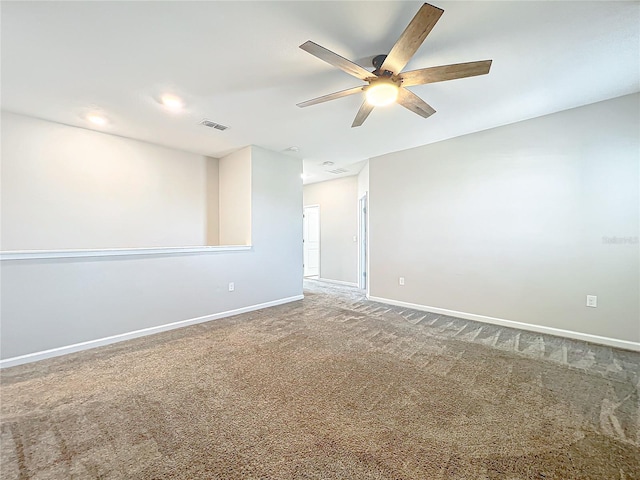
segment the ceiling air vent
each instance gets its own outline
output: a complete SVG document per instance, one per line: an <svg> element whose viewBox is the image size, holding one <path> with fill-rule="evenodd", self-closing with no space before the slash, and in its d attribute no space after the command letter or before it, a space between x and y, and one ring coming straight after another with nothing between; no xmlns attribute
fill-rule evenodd
<svg viewBox="0 0 640 480"><path fill-rule="evenodd" d="M207 119L203 119L200 123L200 124L210 128L213 128L218 130L223 131L229 128L229 127L219 124Z"/></svg>
<svg viewBox="0 0 640 480"><path fill-rule="evenodd" d="M338 169L331 170L327 170L328 173L331 173L336 175L349 172L347 171L349 170L342 168L336 168Z"/></svg>

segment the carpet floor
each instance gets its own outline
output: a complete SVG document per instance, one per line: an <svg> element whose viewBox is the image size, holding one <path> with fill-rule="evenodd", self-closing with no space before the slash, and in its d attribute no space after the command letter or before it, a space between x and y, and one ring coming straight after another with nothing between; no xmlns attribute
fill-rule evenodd
<svg viewBox="0 0 640 480"><path fill-rule="evenodd" d="M531 479L640 480L640 354L382 305L365 300L358 290L306 281L305 300L1 371L1 479L468 479L526 480Z"/></svg>

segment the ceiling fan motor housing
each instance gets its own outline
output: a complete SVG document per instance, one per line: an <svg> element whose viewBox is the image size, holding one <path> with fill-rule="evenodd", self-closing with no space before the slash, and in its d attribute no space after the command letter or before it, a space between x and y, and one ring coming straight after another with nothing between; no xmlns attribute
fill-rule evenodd
<svg viewBox="0 0 640 480"><path fill-rule="evenodd" d="M393 75L393 72L387 70L383 71L380 70L384 62L388 55L381 54L376 56L372 59L372 63L375 69L373 73L377 76L389 77Z"/></svg>
<svg viewBox="0 0 640 480"><path fill-rule="evenodd" d="M385 60L387 56L388 55L377 55L377 56L373 58L372 63L376 70L377 70L381 67Z"/></svg>

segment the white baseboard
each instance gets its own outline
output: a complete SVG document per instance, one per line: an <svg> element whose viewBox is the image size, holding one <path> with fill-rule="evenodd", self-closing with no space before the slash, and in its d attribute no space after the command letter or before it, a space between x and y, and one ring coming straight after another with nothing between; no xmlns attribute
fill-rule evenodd
<svg viewBox="0 0 640 480"><path fill-rule="evenodd" d="M324 282L342 285L350 286L354 287L358 287L358 284L353 282L349 282L338 280L328 279L320 277L319 276L317 280Z"/></svg>
<svg viewBox="0 0 640 480"><path fill-rule="evenodd" d="M368 295L369 300L396 306L445 315L470 320L523 330L584 341L618 348L628 350L640 352L640 343L578 332L537 325L481 315L416 304Z"/></svg>
<svg viewBox="0 0 640 480"><path fill-rule="evenodd" d="M294 296L213 314L134 331L84 342L19 356L6 359L0 361L0 368L5 368L81 351L153 334L201 323L213 320L271 307L304 299L304 294Z"/></svg>

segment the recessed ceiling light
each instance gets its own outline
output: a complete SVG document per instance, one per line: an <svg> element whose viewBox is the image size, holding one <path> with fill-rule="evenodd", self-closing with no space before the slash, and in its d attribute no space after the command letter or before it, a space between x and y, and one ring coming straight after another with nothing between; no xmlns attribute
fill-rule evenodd
<svg viewBox="0 0 640 480"><path fill-rule="evenodd" d="M171 110L181 110L184 106L184 101L180 98L172 94L163 94L161 97L161 101L164 106Z"/></svg>
<svg viewBox="0 0 640 480"><path fill-rule="evenodd" d="M330 161L326 161L321 164L324 166L333 166L334 164L334 162Z"/></svg>
<svg viewBox="0 0 640 480"><path fill-rule="evenodd" d="M285 151L297 152L299 151L299 147L297 146L292 146L287 148L286 147Z"/></svg>
<svg viewBox="0 0 640 480"><path fill-rule="evenodd" d="M96 114L90 114L86 117L89 122L90 122L96 125L101 126L105 126L108 122L107 118L103 116Z"/></svg>

